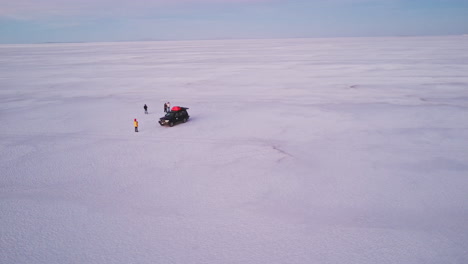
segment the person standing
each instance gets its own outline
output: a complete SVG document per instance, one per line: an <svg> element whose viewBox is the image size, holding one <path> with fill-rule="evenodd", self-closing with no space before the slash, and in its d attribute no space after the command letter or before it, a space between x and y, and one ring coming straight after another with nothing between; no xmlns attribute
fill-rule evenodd
<svg viewBox="0 0 468 264"><path fill-rule="evenodd" d="M170 112L171 110L170 106L170 102L167 102L167 112Z"/></svg>
<svg viewBox="0 0 468 264"><path fill-rule="evenodd" d="M144 106L145 114L148 114L147 108L148 109L147 105L145 104Z"/></svg>
<svg viewBox="0 0 468 264"><path fill-rule="evenodd" d="M164 112L167 113L167 103L164 103Z"/></svg>
<svg viewBox="0 0 468 264"><path fill-rule="evenodd" d="M135 117L134 122L135 132L138 132L138 122L136 118Z"/></svg>

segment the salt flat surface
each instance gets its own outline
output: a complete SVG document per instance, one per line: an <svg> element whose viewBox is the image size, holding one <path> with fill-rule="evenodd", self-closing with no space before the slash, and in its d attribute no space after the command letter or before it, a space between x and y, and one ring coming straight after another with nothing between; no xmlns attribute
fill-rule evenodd
<svg viewBox="0 0 468 264"><path fill-rule="evenodd" d="M0 45L0 256L0 263L377 263L468 263L468 37L306 39L13 45ZM190 122L172 127L160 127L157 123L166 101L189 108ZM133 118L140 120L140 133L133 132ZM149 105L149 115L144 115L143 104Z"/></svg>

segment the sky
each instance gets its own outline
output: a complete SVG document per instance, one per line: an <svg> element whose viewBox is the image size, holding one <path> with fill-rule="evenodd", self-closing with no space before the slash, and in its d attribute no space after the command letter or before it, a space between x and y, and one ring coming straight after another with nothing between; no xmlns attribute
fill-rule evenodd
<svg viewBox="0 0 468 264"><path fill-rule="evenodd" d="M402 36L451 35L468 34L468 0L151 0L0 0L0 43L88 42L166 40L273 38L346 37Z"/></svg>

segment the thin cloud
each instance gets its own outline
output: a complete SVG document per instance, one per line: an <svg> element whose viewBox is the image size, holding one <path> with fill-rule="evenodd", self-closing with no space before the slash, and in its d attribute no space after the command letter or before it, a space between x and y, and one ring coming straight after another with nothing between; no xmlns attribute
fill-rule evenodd
<svg viewBox="0 0 468 264"><path fill-rule="evenodd" d="M116 11L123 10L129 12L138 10L143 12L148 9L174 7L186 5L201 4L243 4L265 2L271 2L276 0L78 0L0 0L0 17L23 19L33 18L77 15L96 14L100 12L108 13L111 11Z"/></svg>
<svg viewBox="0 0 468 264"><path fill-rule="evenodd" d="M97 14L101 12L108 13L113 11L119 13L119 9L128 12L138 11L142 12L157 8L169 8L200 4L210 4L214 5L229 4L246 4L244 5L259 3L280 3L301 2L343 4L369 2L379 3L384 2L398 2L403 0L0 0L0 17L14 18L19 19L29 19L49 17Z"/></svg>

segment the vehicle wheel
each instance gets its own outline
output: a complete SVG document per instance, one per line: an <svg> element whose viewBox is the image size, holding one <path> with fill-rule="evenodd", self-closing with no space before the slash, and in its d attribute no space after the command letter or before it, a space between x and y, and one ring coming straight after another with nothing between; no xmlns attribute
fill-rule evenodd
<svg viewBox="0 0 468 264"><path fill-rule="evenodd" d="M183 123L186 123L187 122L187 118L184 118L183 121Z"/></svg>
<svg viewBox="0 0 468 264"><path fill-rule="evenodd" d="M174 125L173 121L172 123L171 121L169 124L170 127L173 127Z"/></svg>

